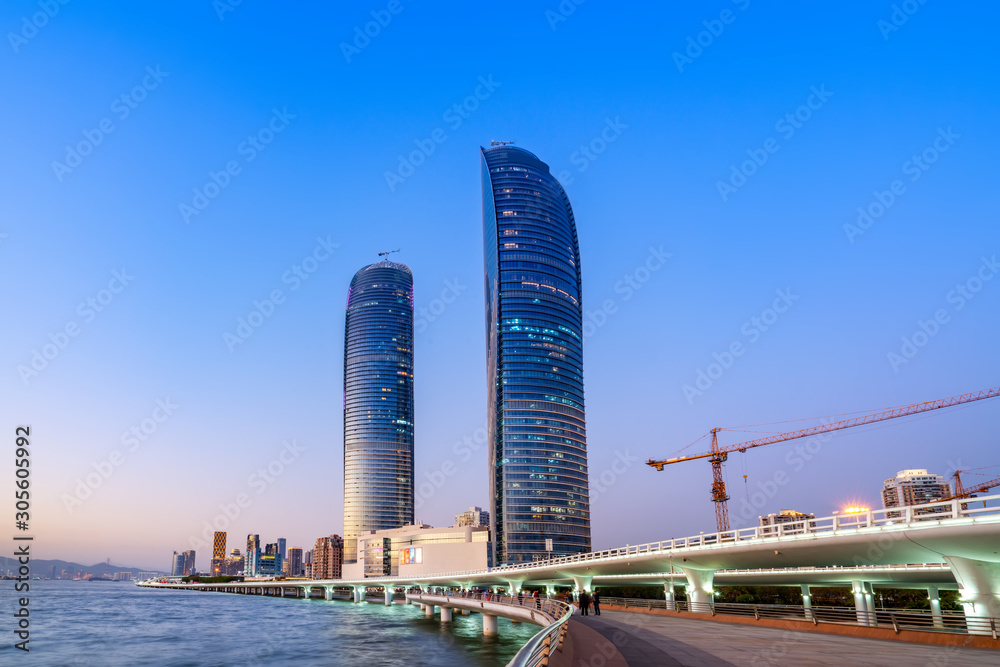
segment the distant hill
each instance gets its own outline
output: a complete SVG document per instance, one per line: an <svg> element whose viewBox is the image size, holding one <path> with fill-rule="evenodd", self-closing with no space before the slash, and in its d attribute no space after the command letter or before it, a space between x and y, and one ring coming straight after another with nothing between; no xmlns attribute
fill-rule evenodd
<svg viewBox="0 0 1000 667"><path fill-rule="evenodd" d="M104 562L93 565L88 565L60 560L32 559L30 565L32 577L50 578L52 574L52 567L55 566L55 576L58 578L63 570L67 570L75 577L78 572L95 576L102 576L106 573L110 578L117 572L130 572L134 575L141 571L152 571L145 568L128 567L113 564L108 568ZM9 570L16 574L19 564L15 558L5 557L0 557L0 574L7 575Z"/></svg>

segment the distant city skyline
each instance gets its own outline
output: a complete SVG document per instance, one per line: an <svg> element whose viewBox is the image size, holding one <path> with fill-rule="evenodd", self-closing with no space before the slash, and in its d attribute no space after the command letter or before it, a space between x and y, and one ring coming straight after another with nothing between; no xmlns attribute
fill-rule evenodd
<svg viewBox="0 0 1000 667"><path fill-rule="evenodd" d="M346 292L356 270L395 248L414 275L414 520L446 527L462 507L490 507L484 322L481 146L507 139L541 157L573 203L582 260L587 457L592 548L601 549L714 530L710 464L696 461L655 473L643 461L702 450L708 430L719 427L723 444L855 414L997 386L996 330L1000 324L1000 237L994 196L1000 98L992 44L999 6L923 4L898 30L884 31L892 3L697 3L647 5L636 11L588 1L564 16L557 7L521 2L452 8L412 3L349 61L337 48L370 20L373 7L351 2L286 12L244 1L221 19L204 2L144 3L116 13L99 3L71 3L5 57L7 141L0 161L5 207L0 223L1 347L6 353L0 397L13 424L32 425L34 557L167 570L172 552L193 549L206 570L216 530L242 549L248 533L305 547L324 535L344 535L343 357ZM793 442L730 455L726 471L732 511L750 522L789 507L821 517L850 503L879 507L882 482L904 468L943 474L999 463L995 441L1000 399L830 435L809 448ZM8 32L39 11L37 0L17 0L5 8ZM0 458L0 477L9 488L15 464ZM735 19L712 35L724 5Z"/></svg>

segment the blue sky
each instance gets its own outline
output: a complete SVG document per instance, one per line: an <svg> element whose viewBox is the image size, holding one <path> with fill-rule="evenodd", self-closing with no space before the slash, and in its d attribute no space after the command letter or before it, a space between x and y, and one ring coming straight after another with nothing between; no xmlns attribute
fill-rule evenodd
<svg viewBox="0 0 1000 667"><path fill-rule="evenodd" d="M439 526L470 505L487 505L486 450L474 446L486 407L479 146L510 139L538 155L563 179L577 217L589 322L585 366L591 474L600 484L592 504L595 549L714 530L709 464L695 461L656 473L641 461L673 453L710 429L876 410L996 386L1000 292L995 168L998 91L992 29L999 10L977 3L911 5L904 21L889 2L778 7L742 0L631 8L595 2L506 3L501 7L399 2L235 6L203 0L150 7L111 2L9 2L2 11L3 144L0 153L0 278L3 415L9 428L28 422L33 428L33 528L40 556L166 568L171 550L186 548L216 519L240 548L248 531L308 548L318 536L342 531L342 367L344 310L350 277L385 249L414 270L416 306L426 309L416 342L417 446L418 519ZM791 478L752 514L792 508L825 515L852 499L877 505L881 480L911 466L940 472L998 464L995 436L1000 403L987 401L947 412L840 433L799 466L789 443L729 459L734 511L779 470ZM767 425L722 435L728 443L815 422ZM240 318L260 323L245 337L238 332ZM0 476L13 480L13 461L3 459ZM725 353L736 342L744 348L729 364Z"/></svg>

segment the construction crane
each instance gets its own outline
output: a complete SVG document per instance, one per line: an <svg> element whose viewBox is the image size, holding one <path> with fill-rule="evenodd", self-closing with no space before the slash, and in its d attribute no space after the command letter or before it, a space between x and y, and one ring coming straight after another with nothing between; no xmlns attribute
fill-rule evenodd
<svg viewBox="0 0 1000 667"><path fill-rule="evenodd" d="M954 494L946 498L940 499L943 501L968 498L973 496L978 493L983 492L995 487L1000 486L1000 477L980 483L970 487L964 487L959 473L971 471L956 470L954 474ZM992 468L997 466L988 466Z"/></svg>
<svg viewBox="0 0 1000 667"><path fill-rule="evenodd" d="M729 499L723 474L723 465L726 461L730 452L738 451L742 453L751 448L783 442L809 436L883 421L1000 396L1000 387L995 387L990 389L939 400L914 404L886 410L873 414L752 440L723 447L719 447L717 434L722 428L711 429L712 441L710 452L691 456L686 456L663 460L649 459L646 464L661 472L666 465L692 460L708 458L712 465L713 477L711 500L715 503L718 532L726 532L730 530L727 502Z"/></svg>
<svg viewBox="0 0 1000 667"><path fill-rule="evenodd" d="M389 255L400 251L399 249L395 249L397 250L378 252L378 256L387 258L386 259L386 261L389 261L388 258Z"/></svg>

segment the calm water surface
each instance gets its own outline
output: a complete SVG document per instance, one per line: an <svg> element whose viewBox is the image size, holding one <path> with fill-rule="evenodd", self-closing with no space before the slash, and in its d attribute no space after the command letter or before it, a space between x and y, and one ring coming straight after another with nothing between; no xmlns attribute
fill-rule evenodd
<svg viewBox="0 0 1000 667"><path fill-rule="evenodd" d="M454 615L454 622L442 624L437 618L427 620L417 606L276 598L140 588L129 582L32 581L30 590L31 628L30 654L13 648L13 582L4 581L4 595L0 665L52 666L125 666L148 665L179 667L246 665L368 665L387 666L449 665L504 666L540 627L500 620L500 637L483 638L481 617Z"/></svg>

